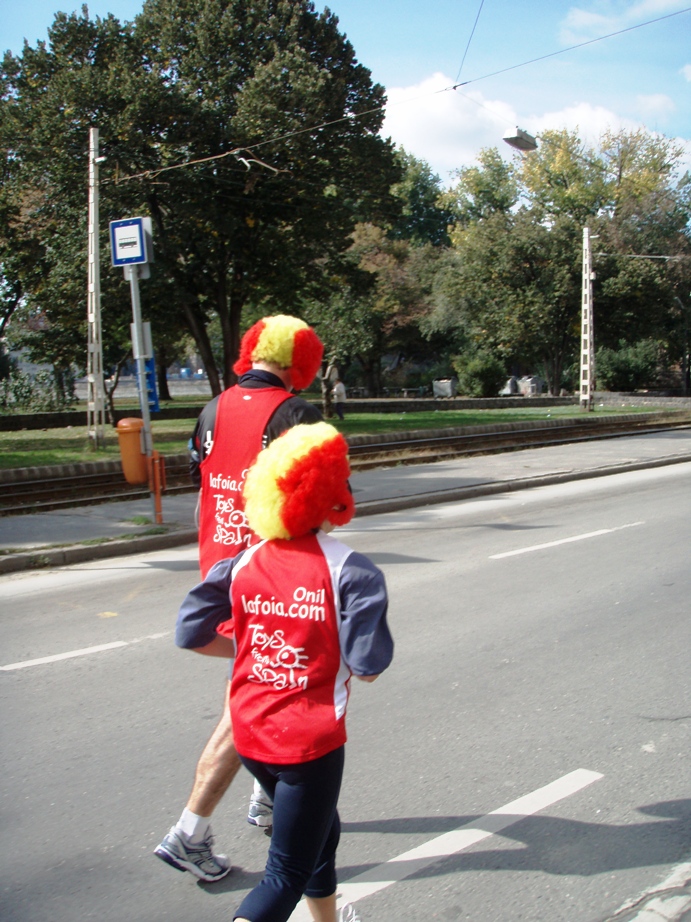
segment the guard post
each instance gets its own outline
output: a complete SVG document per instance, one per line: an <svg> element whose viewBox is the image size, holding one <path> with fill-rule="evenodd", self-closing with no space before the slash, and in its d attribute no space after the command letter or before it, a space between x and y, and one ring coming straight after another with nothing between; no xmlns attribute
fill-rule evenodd
<svg viewBox="0 0 691 922"><path fill-rule="evenodd" d="M163 459L153 448L147 380L147 362L153 359L150 324L142 322L139 286L140 278L150 278L149 264L153 259L151 218L137 217L110 222L112 265L123 268L124 276L130 285L133 320L131 331L133 350L137 371L138 392L143 424L141 432L142 450L147 459L147 466L156 524L162 524L161 492L165 487L165 476L163 468Z"/></svg>

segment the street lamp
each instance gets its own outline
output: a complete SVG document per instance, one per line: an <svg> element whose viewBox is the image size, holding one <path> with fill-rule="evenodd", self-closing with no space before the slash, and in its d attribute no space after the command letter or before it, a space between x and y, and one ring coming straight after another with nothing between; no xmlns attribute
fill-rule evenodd
<svg viewBox="0 0 691 922"><path fill-rule="evenodd" d="M535 151L538 146L536 138L517 126L514 133L505 135L503 139L510 146L522 152Z"/></svg>

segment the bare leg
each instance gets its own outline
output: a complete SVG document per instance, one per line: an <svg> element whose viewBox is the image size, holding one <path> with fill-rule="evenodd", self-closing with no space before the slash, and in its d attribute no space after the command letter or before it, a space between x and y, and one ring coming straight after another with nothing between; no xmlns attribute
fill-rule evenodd
<svg viewBox="0 0 691 922"><path fill-rule="evenodd" d="M337 922L336 907L336 894L325 898L312 898L306 897L306 901L313 918L314 922ZM237 918L234 922L248 922L248 920L241 918Z"/></svg>
<svg viewBox="0 0 691 922"><path fill-rule="evenodd" d="M317 898L305 897L306 901L313 918L314 922L337 922L336 907L336 894L322 898Z"/></svg>
<svg viewBox="0 0 691 922"><path fill-rule="evenodd" d="M197 765L193 787L186 807L193 813L203 817L210 817L230 785L241 765L233 741L229 704L229 683L228 683L222 717L214 730L201 755Z"/></svg>

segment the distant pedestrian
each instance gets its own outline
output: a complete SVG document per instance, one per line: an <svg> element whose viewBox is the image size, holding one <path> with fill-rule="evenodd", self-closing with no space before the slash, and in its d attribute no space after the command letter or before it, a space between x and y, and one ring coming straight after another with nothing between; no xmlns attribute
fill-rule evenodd
<svg viewBox="0 0 691 922"><path fill-rule="evenodd" d="M341 380L337 377L332 391L332 395L335 412L340 420L344 420L344 408L346 400L346 390L345 386Z"/></svg>

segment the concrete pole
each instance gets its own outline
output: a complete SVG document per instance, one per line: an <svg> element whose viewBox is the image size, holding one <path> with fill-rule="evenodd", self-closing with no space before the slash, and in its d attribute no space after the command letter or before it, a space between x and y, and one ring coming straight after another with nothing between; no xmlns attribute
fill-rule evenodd
<svg viewBox="0 0 691 922"><path fill-rule="evenodd" d="M580 354L580 407L586 411L592 411L594 398L594 372L593 294L592 283L593 277L589 230L586 226L583 230L582 301L581 335Z"/></svg>
<svg viewBox="0 0 691 922"><path fill-rule="evenodd" d="M90 448L95 449L105 447L105 403L102 349L99 234L99 133L97 128L90 128L89 140L88 231L88 278L87 301L88 337L87 350L87 428Z"/></svg>

